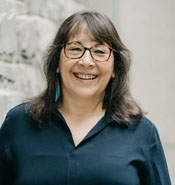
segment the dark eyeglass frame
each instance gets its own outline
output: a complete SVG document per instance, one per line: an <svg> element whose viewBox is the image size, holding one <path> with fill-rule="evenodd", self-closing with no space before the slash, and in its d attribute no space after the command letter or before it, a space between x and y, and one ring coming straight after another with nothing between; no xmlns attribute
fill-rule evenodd
<svg viewBox="0 0 175 185"><path fill-rule="evenodd" d="M91 56L91 58L95 60L95 61L104 62L108 61L111 55L112 50L114 52L118 52L116 50L110 47L106 46L107 47L109 48L109 55L107 59L105 60L98 60L94 58L91 52L91 49L94 47L87 48L89 47L84 47L83 45L79 44L80 45L84 48L84 50L81 56L79 57L72 58L72 57L67 56L66 51L66 45L69 44L75 43L76 42L72 42L64 44L64 52L66 57L72 59L79 59L83 57L86 51L87 50L88 50Z"/></svg>

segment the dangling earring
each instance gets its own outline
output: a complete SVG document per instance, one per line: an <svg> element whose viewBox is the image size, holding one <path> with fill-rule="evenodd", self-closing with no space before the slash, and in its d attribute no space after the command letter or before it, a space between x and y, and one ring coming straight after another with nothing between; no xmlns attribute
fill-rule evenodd
<svg viewBox="0 0 175 185"><path fill-rule="evenodd" d="M55 104L57 102L60 96L60 85L59 80L59 76L57 73L56 78L56 84L55 82L56 87L55 98Z"/></svg>

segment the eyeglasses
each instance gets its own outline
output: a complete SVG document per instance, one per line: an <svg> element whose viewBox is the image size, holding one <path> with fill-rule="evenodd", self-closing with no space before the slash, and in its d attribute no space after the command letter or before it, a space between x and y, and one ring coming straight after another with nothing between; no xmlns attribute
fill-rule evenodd
<svg viewBox="0 0 175 185"><path fill-rule="evenodd" d="M97 61L102 61L100 62L106 61L108 60L111 54L111 51L117 51L105 45L98 44L90 48L85 47L83 46L79 43L75 42L71 42L64 45L64 52L66 56L67 57L73 59L80 59L85 53L87 49L90 53L91 57Z"/></svg>

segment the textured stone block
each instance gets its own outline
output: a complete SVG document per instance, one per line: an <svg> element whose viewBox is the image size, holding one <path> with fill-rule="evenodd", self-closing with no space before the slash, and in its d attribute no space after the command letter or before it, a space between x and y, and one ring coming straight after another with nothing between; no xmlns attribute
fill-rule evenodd
<svg viewBox="0 0 175 185"><path fill-rule="evenodd" d="M59 23L67 17L77 11L84 9L84 6L72 0L43 0L24 0L24 1L26 4L28 13L31 14L39 15L43 17L47 18L56 22Z"/></svg>
<svg viewBox="0 0 175 185"><path fill-rule="evenodd" d="M40 65L17 64L14 64L6 63L1 61L0 64L0 110L1 114L0 119L0 124L1 124L7 111L12 107L20 103L25 99L33 96L36 95L44 89L44 83L43 76L41 72Z"/></svg>
<svg viewBox="0 0 175 185"><path fill-rule="evenodd" d="M52 22L46 19L41 18L37 16L30 16L30 17L25 15L19 16L20 15L16 15L12 17L5 16L1 21L0 44L1 42L0 49L0 60L2 60L10 62L15 62L32 63L38 61L40 62L42 59L43 52L46 48L48 44L52 39L55 33L58 26Z"/></svg>
<svg viewBox="0 0 175 185"><path fill-rule="evenodd" d="M32 95L36 94L42 90L44 86L43 78L41 70L39 64L37 67L37 65L17 64L7 64L4 62L0 62L0 90L2 91L7 90L5 91L11 93L15 92L24 94L25 97L34 96Z"/></svg>
<svg viewBox="0 0 175 185"><path fill-rule="evenodd" d="M23 98L21 93L18 93L2 90L0 92L0 114L1 112L0 117L0 127L3 122L5 118L6 114L11 108L20 103L21 103L21 102L24 97Z"/></svg>

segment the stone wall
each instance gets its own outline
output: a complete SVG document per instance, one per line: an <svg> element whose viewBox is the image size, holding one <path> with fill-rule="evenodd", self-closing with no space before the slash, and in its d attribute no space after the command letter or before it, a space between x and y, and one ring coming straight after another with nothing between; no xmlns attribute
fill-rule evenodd
<svg viewBox="0 0 175 185"><path fill-rule="evenodd" d="M60 23L67 17L76 11L84 9L84 6L72 0L66 0L66 4L64 0L5 0L0 0L0 126L3 121L6 113L10 108L21 102L26 98L30 97L37 94L42 91L44 87L43 72L42 73L43 56L46 51L49 44L52 41Z"/></svg>

